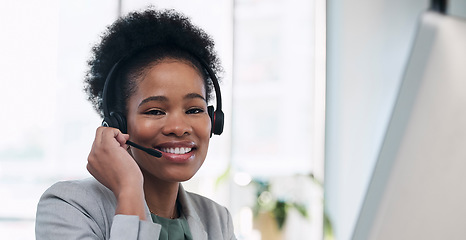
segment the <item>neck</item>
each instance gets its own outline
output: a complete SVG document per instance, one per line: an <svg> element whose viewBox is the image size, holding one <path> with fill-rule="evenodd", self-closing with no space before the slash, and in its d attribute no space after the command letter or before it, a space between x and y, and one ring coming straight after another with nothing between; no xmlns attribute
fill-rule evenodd
<svg viewBox="0 0 466 240"><path fill-rule="evenodd" d="M143 173L144 177L144 189L145 199L151 213L161 217L168 218L177 218L179 214L177 208L177 199L179 186L179 182L165 182L155 178L151 175Z"/></svg>

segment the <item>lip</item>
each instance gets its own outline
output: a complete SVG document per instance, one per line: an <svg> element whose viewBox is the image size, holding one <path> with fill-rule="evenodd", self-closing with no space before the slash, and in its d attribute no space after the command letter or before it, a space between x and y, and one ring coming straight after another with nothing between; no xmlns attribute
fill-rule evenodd
<svg viewBox="0 0 466 240"><path fill-rule="evenodd" d="M161 152L163 157L167 160L174 163L185 163L190 161L194 158L197 147L195 143L190 141L175 141L171 142L167 142L157 145L155 148ZM189 152L184 154L179 154L164 152L160 150L163 148L191 148L193 149Z"/></svg>

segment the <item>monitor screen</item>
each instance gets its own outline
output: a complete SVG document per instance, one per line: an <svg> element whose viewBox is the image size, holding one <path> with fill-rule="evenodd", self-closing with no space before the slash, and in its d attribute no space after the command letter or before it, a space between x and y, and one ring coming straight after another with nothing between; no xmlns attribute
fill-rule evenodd
<svg viewBox="0 0 466 240"><path fill-rule="evenodd" d="M466 20L428 11L420 17L418 29L411 53L377 161L353 234L353 240L374 239L380 240L407 239L466 239Z"/></svg>

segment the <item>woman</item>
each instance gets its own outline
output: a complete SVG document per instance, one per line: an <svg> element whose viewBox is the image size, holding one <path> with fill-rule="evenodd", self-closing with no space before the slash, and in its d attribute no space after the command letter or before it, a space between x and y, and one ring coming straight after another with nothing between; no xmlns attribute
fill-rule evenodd
<svg viewBox="0 0 466 240"><path fill-rule="evenodd" d="M227 209L204 197L184 191L180 183L193 177L204 162L212 133L221 134L223 127L220 94L215 76L221 67L213 48L214 44L210 37L191 23L186 17L173 11L158 11L150 9L142 12L134 12L118 20L108 28L98 45L93 48L93 57L88 63L90 67L85 82L89 99L104 119L103 126L98 128L88 159L87 169L95 178L73 181L59 182L45 192L38 204L36 224L36 239L235 239L231 217ZM217 110L207 106L212 90L212 84L216 91Z"/></svg>

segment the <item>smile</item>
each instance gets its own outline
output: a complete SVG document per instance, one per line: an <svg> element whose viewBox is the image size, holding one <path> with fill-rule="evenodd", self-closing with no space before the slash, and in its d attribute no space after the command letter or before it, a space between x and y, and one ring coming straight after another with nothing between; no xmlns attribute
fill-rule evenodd
<svg viewBox="0 0 466 240"><path fill-rule="evenodd" d="M161 148L160 150L163 152L174 154L184 154L188 153L192 151L192 148L184 147L179 147L175 148Z"/></svg>

